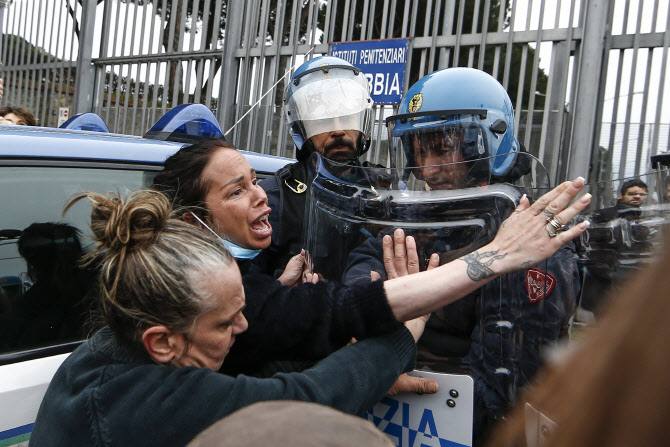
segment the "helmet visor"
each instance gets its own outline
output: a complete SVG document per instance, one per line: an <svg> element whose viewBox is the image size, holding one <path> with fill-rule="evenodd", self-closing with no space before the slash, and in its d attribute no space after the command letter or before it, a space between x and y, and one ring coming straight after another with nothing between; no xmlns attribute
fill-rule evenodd
<svg viewBox="0 0 670 447"><path fill-rule="evenodd" d="M287 120L291 126L298 126L299 130L305 140L322 133L337 130L354 130L359 131L369 137L372 123L372 101L368 93L367 84L364 77L345 70L341 70L342 76L329 78L327 73L319 71L300 78L299 86L294 88L287 100L286 108L287 112Z"/></svg>
<svg viewBox="0 0 670 447"><path fill-rule="evenodd" d="M431 188L444 189L455 189L472 186L478 186L490 183L491 174L488 145L480 115L471 113L449 115L401 116L387 120L391 141L389 147L392 166L405 169L404 175L407 180L412 176L427 183Z"/></svg>

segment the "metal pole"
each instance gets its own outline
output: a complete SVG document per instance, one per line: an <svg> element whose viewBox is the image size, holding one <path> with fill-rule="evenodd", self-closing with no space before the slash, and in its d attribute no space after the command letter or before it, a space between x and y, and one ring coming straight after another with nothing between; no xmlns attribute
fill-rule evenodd
<svg viewBox="0 0 670 447"><path fill-rule="evenodd" d="M230 0L228 3L224 40L222 52L222 63L220 71L220 85L217 116L219 122L223 129L229 129L234 123L234 107L236 99L236 82L239 70L239 61L235 58L235 53L239 46L240 38L242 31L242 26L244 15L245 2L240 0Z"/></svg>
<svg viewBox="0 0 670 447"><path fill-rule="evenodd" d="M96 2L83 2L79 45L79 53L77 58L76 73L76 78L73 102L74 114L89 112L93 110L93 99L95 88L95 69L92 62L93 42L93 38L95 27Z"/></svg>
<svg viewBox="0 0 670 447"><path fill-rule="evenodd" d="M594 121L597 113L600 78L601 71L606 67L602 67L603 57L603 51L609 4L607 0L593 0L588 2L585 18L584 33L581 43L581 55L579 65L579 73L575 98L573 123L573 127L567 173L570 180L580 176L588 178L591 157L596 129L601 124Z"/></svg>
<svg viewBox="0 0 670 447"><path fill-rule="evenodd" d="M4 30L3 26L4 22L4 15L6 6L9 0L0 0L0 36L4 36ZM0 56L2 53L2 39L0 39ZM4 61L0 60L0 66L4 65Z"/></svg>

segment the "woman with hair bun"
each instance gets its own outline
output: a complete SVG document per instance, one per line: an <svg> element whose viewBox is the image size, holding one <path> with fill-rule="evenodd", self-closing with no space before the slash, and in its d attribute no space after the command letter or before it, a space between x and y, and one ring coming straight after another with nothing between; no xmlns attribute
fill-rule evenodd
<svg viewBox="0 0 670 447"><path fill-rule="evenodd" d="M382 337L365 340L340 350L303 373L279 374L269 380L241 376L234 378L217 372L238 335L247 329L247 321L242 312L245 306L245 295L239 270L233 258L214 236L171 217L170 203L161 193L144 191L123 200L116 196L105 197L94 193L82 194L69 204L87 197L93 205L91 226L98 246L86 257L100 264L99 291L100 312L107 325L70 355L56 373L42 402L31 438L31 444L39 446L84 445L183 446L204 429L223 417L254 402L272 400L294 400L321 403L352 414L364 412L389 389L398 375L412 367L416 351L415 342L422 333L425 319L416 319Z"/></svg>

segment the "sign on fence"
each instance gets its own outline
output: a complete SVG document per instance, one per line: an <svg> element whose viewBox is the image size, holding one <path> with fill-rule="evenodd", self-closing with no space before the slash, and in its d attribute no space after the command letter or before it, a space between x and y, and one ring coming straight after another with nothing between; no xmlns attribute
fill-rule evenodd
<svg viewBox="0 0 670 447"><path fill-rule="evenodd" d="M406 67L409 38L389 39L351 42L339 42L331 44L330 55L344 59L362 70L368 80L371 95L376 104L399 104L402 96Z"/></svg>
<svg viewBox="0 0 670 447"><path fill-rule="evenodd" d="M67 107L59 107L58 120L57 126L59 127L69 119L69 108Z"/></svg>

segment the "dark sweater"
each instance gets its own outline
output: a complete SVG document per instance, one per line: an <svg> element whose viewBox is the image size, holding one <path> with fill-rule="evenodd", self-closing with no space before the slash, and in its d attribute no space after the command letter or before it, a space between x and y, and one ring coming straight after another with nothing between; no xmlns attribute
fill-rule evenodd
<svg viewBox="0 0 670 447"><path fill-rule="evenodd" d="M383 282L379 281L361 286L347 287L335 282L323 282L291 288L283 285L272 277L263 274L249 273L249 261L237 261L242 272L246 299L244 314L249 323L249 330L238 335L221 371L230 375L258 373L268 362L279 360L287 361L300 360L314 361L319 360L348 343L353 337L360 340L389 333L403 326L395 318L384 293Z"/></svg>
<svg viewBox="0 0 670 447"><path fill-rule="evenodd" d="M206 368L160 366L152 362L146 353L132 353L119 346L111 331L106 327L78 348L61 366L52 380L40 408L30 441L32 446L42 447L70 445L77 446L183 446L212 423L238 409L258 401L288 399L321 403L352 414L360 414L369 408L385 394L401 373L411 369L416 353L414 341L409 331L403 328L387 336L362 341L343 348L303 373L279 374L269 379L258 379L242 376L235 378L214 372Z"/></svg>

